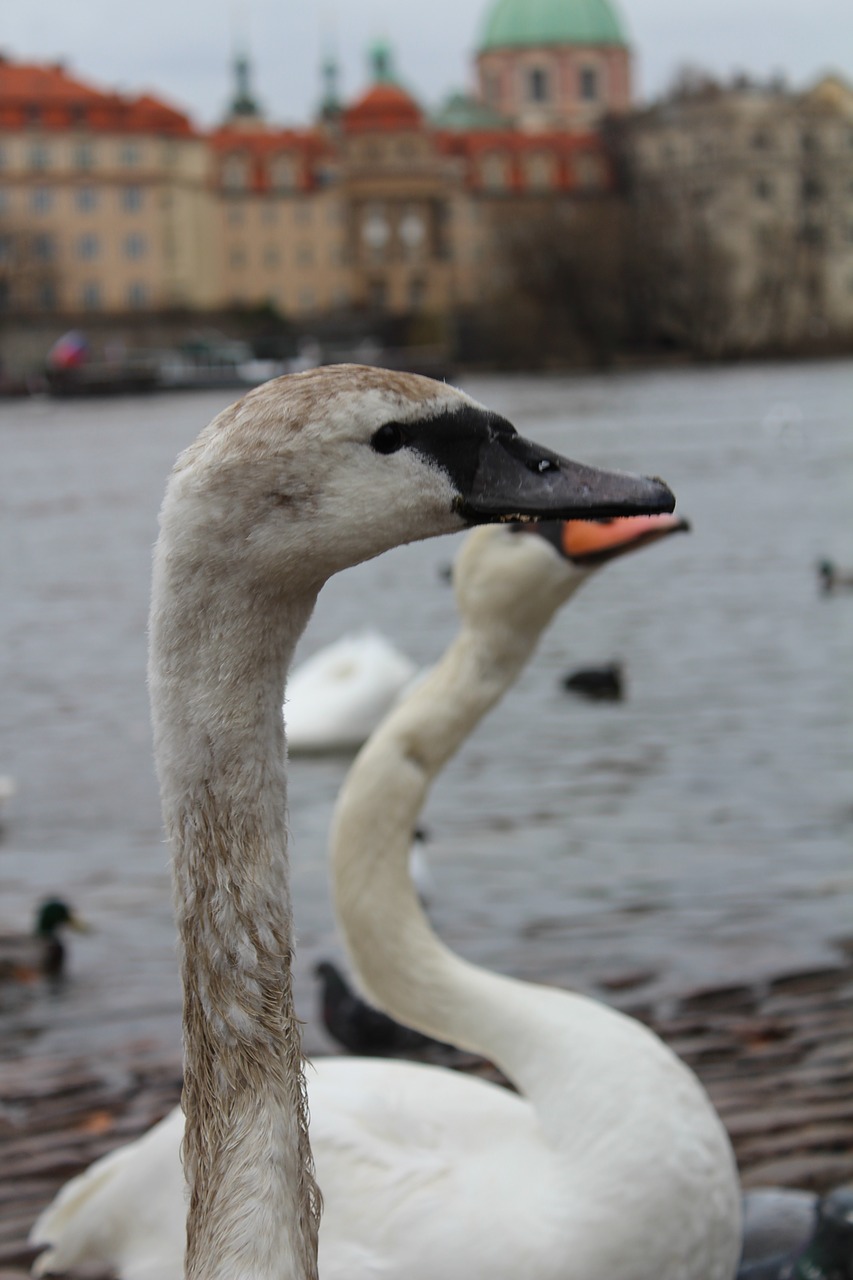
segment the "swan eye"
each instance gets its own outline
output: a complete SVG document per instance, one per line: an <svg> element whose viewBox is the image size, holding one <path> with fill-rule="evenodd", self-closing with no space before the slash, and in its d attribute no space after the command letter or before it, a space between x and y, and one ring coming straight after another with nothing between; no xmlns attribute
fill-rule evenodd
<svg viewBox="0 0 853 1280"><path fill-rule="evenodd" d="M387 455L398 451L404 444L403 430L400 425L394 422L389 422L378 428L371 438L371 446L376 452Z"/></svg>

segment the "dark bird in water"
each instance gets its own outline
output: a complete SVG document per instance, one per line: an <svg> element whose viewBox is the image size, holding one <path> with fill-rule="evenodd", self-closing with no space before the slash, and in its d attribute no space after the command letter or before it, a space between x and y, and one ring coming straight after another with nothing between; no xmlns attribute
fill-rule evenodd
<svg viewBox="0 0 853 1280"><path fill-rule="evenodd" d="M38 907L32 933L0 935L0 981L31 981L39 977L58 978L62 975L65 961L65 948L59 932L67 927L85 932L87 928L64 902L58 899L48 899Z"/></svg>
<svg viewBox="0 0 853 1280"><path fill-rule="evenodd" d="M601 667L581 668L563 677L563 687L567 690L594 701L618 701L624 698L624 680L621 664L613 662Z"/></svg>
<svg viewBox="0 0 853 1280"><path fill-rule="evenodd" d="M839 570L835 564L829 559L822 559L817 567L819 577L822 588L825 593L830 593L837 589L848 589L853 588L853 572Z"/></svg>
<svg viewBox="0 0 853 1280"><path fill-rule="evenodd" d="M441 1047L439 1042L399 1023L370 1005L353 991L335 965L328 961L322 961L315 966L315 974L322 984L321 1013L323 1023L330 1036L349 1052L358 1056L392 1056Z"/></svg>
<svg viewBox="0 0 853 1280"><path fill-rule="evenodd" d="M744 1249L736 1280L853 1280L853 1185L837 1189L821 1197L805 1192L770 1190L747 1193L744 1198Z"/></svg>

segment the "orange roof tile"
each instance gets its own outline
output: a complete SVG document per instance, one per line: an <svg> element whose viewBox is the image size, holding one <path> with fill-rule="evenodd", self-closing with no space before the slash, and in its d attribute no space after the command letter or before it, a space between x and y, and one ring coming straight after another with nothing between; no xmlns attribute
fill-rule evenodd
<svg viewBox="0 0 853 1280"><path fill-rule="evenodd" d="M0 127L16 128L28 123L50 129L82 126L97 130L121 132L148 132L184 136L196 133L187 115L149 94L135 98L97 89L70 75L61 64L49 65L18 63L0 57Z"/></svg>
<svg viewBox="0 0 853 1280"><path fill-rule="evenodd" d="M346 132L358 132L418 128L423 122L423 114L415 101L406 91L395 83L376 83L359 99L343 112L343 122Z"/></svg>

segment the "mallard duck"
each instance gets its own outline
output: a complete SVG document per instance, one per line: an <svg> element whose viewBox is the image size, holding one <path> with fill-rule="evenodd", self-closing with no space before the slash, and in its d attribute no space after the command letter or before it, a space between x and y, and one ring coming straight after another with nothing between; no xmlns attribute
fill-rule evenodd
<svg viewBox="0 0 853 1280"><path fill-rule="evenodd" d="M853 588L853 572L841 570L830 559L824 559L819 562L817 569L823 592L830 593L838 589L848 589Z"/></svg>
<svg viewBox="0 0 853 1280"><path fill-rule="evenodd" d="M40 977L57 978L62 975L65 958L65 948L58 931L66 927L85 932L88 928L61 899L51 898L41 903L36 912L34 928L30 934L12 934L0 935L0 981L31 981Z"/></svg>

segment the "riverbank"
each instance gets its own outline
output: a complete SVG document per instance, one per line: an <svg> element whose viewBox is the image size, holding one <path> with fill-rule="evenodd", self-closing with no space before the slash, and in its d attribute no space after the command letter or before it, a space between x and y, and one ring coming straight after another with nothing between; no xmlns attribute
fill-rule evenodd
<svg viewBox="0 0 853 1280"><path fill-rule="evenodd" d="M822 1191L853 1179L853 936L839 964L805 972L785 972L759 983L720 988L697 988L654 1008L632 1003L629 993L613 1002L633 1012L662 1036L703 1081L731 1136L744 1188L780 1186ZM180 1096L180 1060L144 1042L129 1042L100 1060L83 1057L68 1061L36 1056L3 1068L3 1108L0 1117L0 1279L24 1277L33 1255L26 1238L35 1218L65 1182L101 1156L140 1135L176 1105ZM499 1080L492 1066L468 1055L461 1055L456 1068Z"/></svg>

